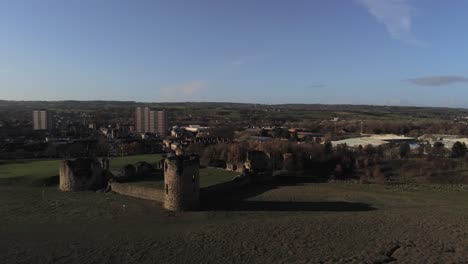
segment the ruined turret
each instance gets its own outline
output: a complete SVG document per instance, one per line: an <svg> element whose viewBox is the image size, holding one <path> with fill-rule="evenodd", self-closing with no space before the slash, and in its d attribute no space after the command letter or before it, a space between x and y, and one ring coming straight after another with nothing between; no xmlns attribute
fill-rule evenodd
<svg viewBox="0 0 468 264"><path fill-rule="evenodd" d="M294 153L296 154L290 153L284 153L283 156L283 170L291 172L298 171L302 171L304 162L303 163L304 155L301 153Z"/></svg>
<svg viewBox="0 0 468 264"><path fill-rule="evenodd" d="M295 165L294 154L292 153L285 153L282 155L283 159L283 170L287 171L291 171L295 170Z"/></svg>
<svg viewBox="0 0 468 264"><path fill-rule="evenodd" d="M95 190L106 187L107 181L106 164L104 168L102 163L96 159L90 158L78 158L80 159L68 160L64 160L60 166L59 173L59 177L60 181L59 188L62 191L76 191Z"/></svg>
<svg viewBox="0 0 468 264"><path fill-rule="evenodd" d="M103 158L100 160L101 166L105 171L109 171L110 165L110 160L107 158Z"/></svg>
<svg viewBox="0 0 468 264"><path fill-rule="evenodd" d="M257 151L247 151L247 158L245 162L244 161L244 166L251 176L253 181L259 182L271 180L272 176L273 168L271 159L268 154L262 151Z"/></svg>
<svg viewBox="0 0 468 264"><path fill-rule="evenodd" d="M165 192L164 206L167 210L176 211L192 210L197 208L199 204L199 194L200 190L199 179L199 157L195 155L188 156L178 152L178 155L173 155L166 158L164 162L164 194Z"/></svg>

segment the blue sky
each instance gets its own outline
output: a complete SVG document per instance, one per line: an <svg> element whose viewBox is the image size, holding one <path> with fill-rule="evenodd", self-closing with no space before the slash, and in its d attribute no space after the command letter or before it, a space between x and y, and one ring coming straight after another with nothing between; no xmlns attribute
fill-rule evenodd
<svg viewBox="0 0 468 264"><path fill-rule="evenodd" d="M460 0L443 1L437 0L281 0L185 0L137 0L0 0L0 99L23 100L130 100L150 102L177 101L216 101L274 103L331 103L468 107L468 37L466 33L468 1Z"/></svg>

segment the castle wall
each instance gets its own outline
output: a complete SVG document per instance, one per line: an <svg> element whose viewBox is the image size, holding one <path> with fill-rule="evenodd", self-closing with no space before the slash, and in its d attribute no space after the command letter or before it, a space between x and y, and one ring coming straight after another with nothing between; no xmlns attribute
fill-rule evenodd
<svg viewBox="0 0 468 264"><path fill-rule="evenodd" d="M273 179L273 168L271 159L268 153L261 151L248 151L247 154L247 159L244 165L250 176L253 182L262 182L269 181Z"/></svg>
<svg viewBox="0 0 468 264"><path fill-rule="evenodd" d="M283 156L283 170L287 171L291 171L295 170L295 163L294 154L292 153L284 153Z"/></svg>
<svg viewBox="0 0 468 264"><path fill-rule="evenodd" d="M138 198L156 201L160 202L164 202L164 190L160 189L153 188L123 183L112 182L111 184L110 182L111 190L114 192L124 195Z"/></svg>
<svg viewBox="0 0 468 264"><path fill-rule="evenodd" d="M140 177L149 175L150 174L155 170L153 166L150 164L146 162L139 162L134 165L136 169L136 175Z"/></svg>
<svg viewBox="0 0 468 264"><path fill-rule="evenodd" d="M290 153L284 153L283 156L283 168L282 168L284 172L292 173L293 172L300 172L304 170L304 166L303 165L304 155L301 153L294 153L296 154Z"/></svg>
<svg viewBox="0 0 468 264"><path fill-rule="evenodd" d="M60 178L59 189L62 191L75 191L96 190L105 187L107 182L107 178L106 171L102 168L102 164L98 160L89 158L84 159L66 160L61 163L59 170L59 180Z"/></svg>
<svg viewBox="0 0 468 264"><path fill-rule="evenodd" d="M247 154L247 159L244 165L249 170L254 173L259 172L272 171L272 163L270 158L267 153L266 153L262 151L248 151Z"/></svg>

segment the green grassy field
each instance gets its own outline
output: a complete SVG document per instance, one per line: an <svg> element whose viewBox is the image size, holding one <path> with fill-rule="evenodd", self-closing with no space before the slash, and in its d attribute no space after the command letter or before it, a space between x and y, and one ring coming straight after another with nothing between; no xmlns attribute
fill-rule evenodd
<svg viewBox="0 0 468 264"><path fill-rule="evenodd" d="M58 160L47 160L45 161L17 161L10 163L0 165L0 183L19 183L29 185L39 185L47 179L59 174L58 173L60 161Z"/></svg>
<svg viewBox="0 0 468 264"><path fill-rule="evenodd" d="M0 263L347 263L465 263L468 258L468 191L440 186L439 190L423 186L394 186L334 183L279 184L281 185L261 191L249 190L250 195L239 201L231 198L231 193L219 199L228 199L225 205L211 209L178 213L169 213L157 202L110 193L83 192L61 192L55 187L0 186Z"/></svg>
<svg viewBox="0 0 468 264"><path fill-rule="evenodd" d="M13 161L1 164L0 165L0 184L38 185L44 185L51 179L58 175L59 171L59 166L62 160L23 160L19 161ZM162 159L162 155L158 154L153 154L149 155L140 155L123 157L113 158L110 163L111 168L119 168L127 164L135 163L141 161L145 161L149 163L156 163Z"/></svg>
<svg viewBox="0 0 468 264"><path fill-rule="evenodd" d="M239 173L238 172L234 172L226 171L222 169L212 168L206 168L200 170L200 187L205 187L229 181L233 179L234 177L239 175Z"/></svg>
<svg viewBox="0 0 468 264"><path fill-rule="evenodd" d="M59 167L61 160L25 160L21 161L16 161L0 164L0 184L29 186L39 186L52 184L56 183ZM209 186L231 180L234 177L238 175L238 173L226 171L221 169L211 168L205 168L200 170L200 183L201 187ZM110 163L111 169L120 168L127 164L133 164L140 161L145 161L151 164L154 164L162 159L162 155L157 154L155 155L141 155L113 158ZM134 183L139 185L158 188L162 188L164 182L160 181L143 181Z"/></svg>
<svg viewBox="0 0 468 264"><path fill-rule="evenodd" d="M160 154L151 154L149 155L140 155L123 157L115 158L111 159L111 160L110 164L111 168L119 168L125 165L129 164L133 164L140 161L145 161L151 164L158 162L162 159L162 155Z"/></svg>

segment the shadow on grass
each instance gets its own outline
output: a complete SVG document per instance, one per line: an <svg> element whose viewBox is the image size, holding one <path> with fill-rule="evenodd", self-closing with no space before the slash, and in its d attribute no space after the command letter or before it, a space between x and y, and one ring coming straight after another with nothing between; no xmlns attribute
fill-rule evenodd
<svg viewBox="0 0 468 264"><path fill-rule="evenodd" d="M55 175L57 176L53 176L46 178L42 181L43 185L48 186L50 186L59 185L60 179L59 180L59 175Z"/></svg>
<svg viewBox="0 0 468 264"><path fill-rule="evenodd" d="M123 177L114 177L114 181L121 183L128 183L147 182L158 182L164 180L164 175L162 170L156 170L151 172L150 172L143 175L136 175L131 178Z"/></svg>
<svg viewBox="0 0 468 264"><path fill-rule="evenodd" d="M271 190L285 186L301 185L305 183L316 183L317 181L313 179L301 177L292 178L275 178L275 180L267 183L256 184L252 184L247 187L227 192L201 192L201 210L208 211L313 211L344 212L371 211L377 209L368 204L364 203L337 201L248 201L249 198L254 197Z"/></svg>
<svg viewBox="0 0 468 264"><path fill-rule="evenodd" d="M36 178L32 176L11 177L7 178L0 178L0 185L15 186L15 185L20 186L28 186L32 187L47 186L54 186L59 184L59 177L60 176L57 175L53 176L40 178Z"/></svg>
<svg viewBox="0 0 468 264"><path fill-rule="evenodd" d="M33 159L29 160L27 159L25 160L0 160L0 165L5 165L22 164L31 164L36 161L38 161Z"/></svg>
<svg viewBox="0 0 468 264"><path fill-rule="evenodd" d="M151 173L140 176L137 176L135 179L135 181L160 181L164 180L164 174L162 170L156 170L152 172Z"/></svg>

